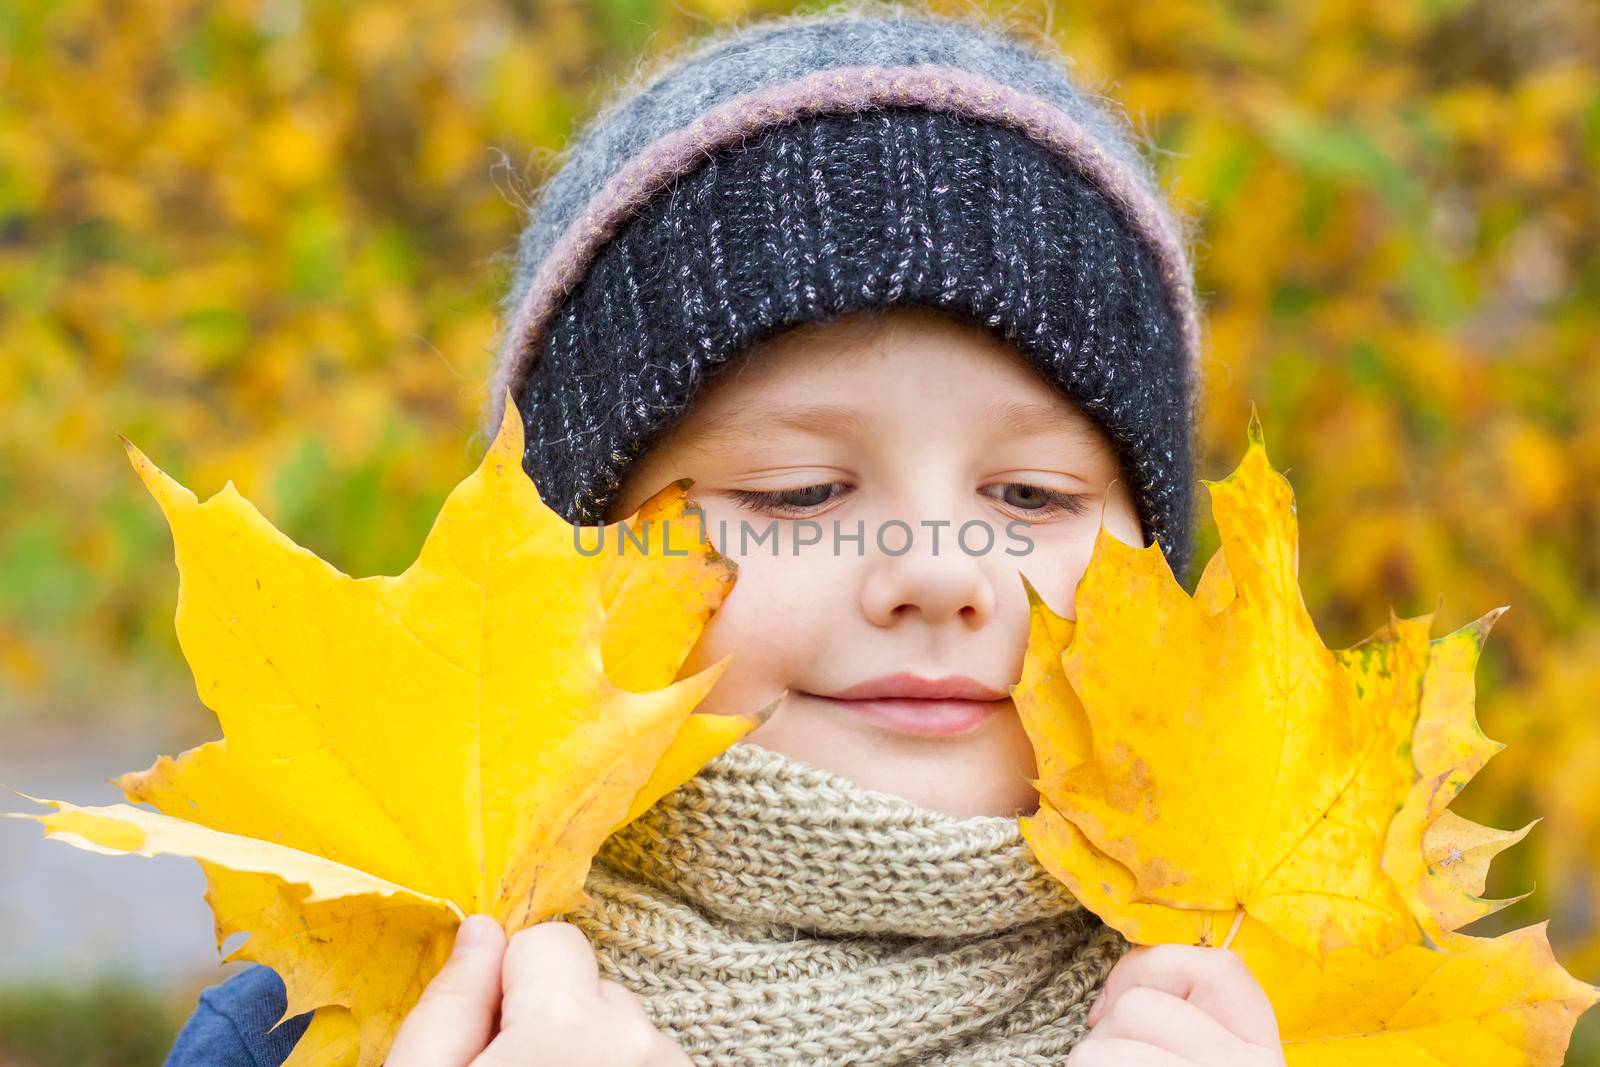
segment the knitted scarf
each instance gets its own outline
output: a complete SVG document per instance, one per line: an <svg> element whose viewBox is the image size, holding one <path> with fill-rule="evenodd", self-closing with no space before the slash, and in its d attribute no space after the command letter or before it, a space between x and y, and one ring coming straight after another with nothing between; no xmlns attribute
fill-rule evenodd
<svg viewBox="0 0 1600 1067"><path fill-rule="evenodd" d="M737 743L604 844L585 884L593 903L566 916L589 936L603 974L637 993L653 1022L700 1064L1059 1064L1086 1031L1086 1010L1127 942L1088 913L1033 857L1012 817L953 817L855 784L831 772L749 743Z"/></svg>

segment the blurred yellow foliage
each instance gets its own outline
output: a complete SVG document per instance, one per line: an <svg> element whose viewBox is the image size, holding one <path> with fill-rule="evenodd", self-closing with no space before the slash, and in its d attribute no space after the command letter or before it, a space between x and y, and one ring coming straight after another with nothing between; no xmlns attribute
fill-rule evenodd
<svg viewBox="0 0 1600 1067"><path fill-rule="evenodd" d="M0 581L0 715L120 715L128 703L182 703L186 673L170 631L175 596L169 539L124 468L117 431L137 439L187 484L214 488L230 478L297 540L361 573L397 573L414 555L466 455L488 379L496 301L506 283L521 207L570 132L640 60L724 20L792 6L739 0L405 0L212 0L130 5L109 0L8 0L0 14ZM1088 87L1125 106L1179 208L1201 220L1196 277L1207 311L1204 476L1223 473L1253 401L1300 498L1305 598L1331 646L1349 645L1396 614L1439 610L1443 632L1490 604L1511 604L1478 668L1480 721L1510 747L1456 803L1465 816L1496 825L1545 824L1497 864L1490 893L1539 886L1532 898L1483 923L1485 933L1549 916L1557 953L1584 979L1600 971L1600 463L1600 8L1583 0L1315 0L988 5L1064 46ZM1210 556L1216 533L1203 526L1196 558Z"/></svg>

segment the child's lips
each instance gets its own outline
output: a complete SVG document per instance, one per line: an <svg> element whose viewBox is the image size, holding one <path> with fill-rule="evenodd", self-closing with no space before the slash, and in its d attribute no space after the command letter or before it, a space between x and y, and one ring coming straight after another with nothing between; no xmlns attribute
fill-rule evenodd
<svg viewBox="0 0 1600 1067"><path fill-rule="evenodd" d="M1010 698L997 700L907 698L843 699L807 694L860 715L896 732L919 736L955 736L974 730L991 717L1011 706Z"/></svg>

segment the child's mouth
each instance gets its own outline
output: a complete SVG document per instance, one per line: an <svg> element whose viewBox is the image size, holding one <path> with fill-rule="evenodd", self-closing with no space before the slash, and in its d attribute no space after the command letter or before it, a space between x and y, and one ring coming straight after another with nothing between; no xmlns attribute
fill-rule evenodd
<svg viewBox="0 0 1600 1067"><path fill-rule="evenodd" d="M923 736L949 736L962 734L974 730L991 716L1007 707L1007 700L987 701L952 699L887 698L846 700L827 697L817 697L861 715L897 732Z"/></svg>
<svg viewBox="0 0 1600 1067"><path fill-rule="evenodd" d="M876 679L847 688L832 696L806 694L861 715L894 732L919 736L955 736L975 730L991 716L1011 707L1010 699L1004 692L962 676L932 679L902 673Z"/></svg>

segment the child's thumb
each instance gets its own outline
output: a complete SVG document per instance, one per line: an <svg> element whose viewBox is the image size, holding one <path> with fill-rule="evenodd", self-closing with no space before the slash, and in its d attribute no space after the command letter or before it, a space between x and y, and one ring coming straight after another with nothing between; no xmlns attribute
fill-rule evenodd
<svg viewBox="0 0 1600 1067"><path fill-rule="evenodd" d="M486 914L476 913L466 918L458 929L451 956L429 984L400 1027L386 1061L386 1067L467 1067L484 1049L494 1036L495 1021L501 998L501 966L507 939L498 921Z"/></svg>

